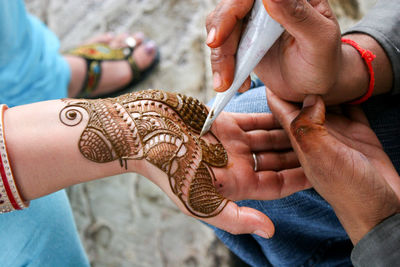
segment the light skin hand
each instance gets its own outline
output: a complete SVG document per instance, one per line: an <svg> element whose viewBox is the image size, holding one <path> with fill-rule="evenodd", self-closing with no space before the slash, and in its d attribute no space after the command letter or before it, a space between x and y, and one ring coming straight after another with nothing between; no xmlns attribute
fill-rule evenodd
<svg viewBox="0 0 400 267"><path fill-rule="evenodd" d="M352 106L342 110L345 115L331 114L325 115L325 106L320 96L309 96L305 99L302 110L292 104L281 99L270 91L268 91L268 99L273 113L289 135L293 148L296 152L306 175L315 190L331 204L335 212L354 244L357 244L360 239L378 224L388 217L400 211L400 178L373 131L369 127L367 119L360 108Z"/></svg>
<svg viewBox="0 0 400 267"><path fill-rule="evenodd" d="M297 192L311 187L300 166L297 157L291 148L290 140L285 132L281 127L272 114L255 114L223 113L217 119L213 126L212 130L218 137L227 149L229 159L232 160L225 169L215 169L218 190L225 196L233 200L253 199L266 200L281 198ZM254 172L254 160L251 153L256 153L258 165L258 171Z"/></svg>
<svg viewBox="0 0 400 267"><path fill-rule="evenodd" d="M162 163L164 158L157 156L163 153L169 155L168 144L160 144L160 150L150 150L140 155L143 147L132 154L124 154L131 145L127 146L123 138L129 141L132 136L124 134L117 129L125 130L134 129L129 121L119 120L119 127L109 127L113 122L104 111L114 114L113 108L120 110L124 97L113 100L83 100L49 101L11 108L5 112L5 129L8 152L16 182L24 199L30 200L43 196L72 185L126 172L137 172L147 177L161 188L178 206L184 213L197 218L196 211L189 211L185 197L190 198L183 186L182 195L172 191L171 178L165 171L164 165L157 167L157 163ZM274 157L268 150L282 151L283 156L274 159L281 164L282 168L296 168L299 163L292 152L287 152L289 141L270 114L236 114L222 113L211 129L225 148L228 158L228 165L224 167L214 167L203 157L204 164L208 164L216 180L214 184L228 197L233 200L253 197L258 198L266 197L270 199L290 194L309 186L304 176L293 180L293 176L276 174L270 162ZM265 214L247 207L239 207L232 201L222 201L227 205L220 206L220 212L210 214L209 218L201 217L204 221L234 234L254 233L264 237L273 237L274 225ZM140 125L140 136L152 135L151 125L167 125L167 128L154 128L164 136L167 130L180 134L177 127L184 127L182 121L170 120L165 116L175 117L174 112L160 102L154 101L156 109L149 112L140 111L140 104L146 106L146 99L135 101L128 101L130 116L136 120L135 125ZM260 171L253 172L254 164L252 152L257 152ZM190 141L197 140L193 136L186 141L188 152L196 145ZM217 140L209 133L204 140L210 144ZM265 139L270 140L271 144L260 147L256 144ZM112 143L110 154L104 146L100 146L101 140L105 141L105 145ZM241 179L243 175L248 176L248 183ZM265 190L267 181L271 186ZM110 125L103 129L100 125ZM122 159L123 169L118 159ZM188 127L184 132L189 133ZM161 147L168 147L164 151ZM160 117L156 114L165 114ZM199 135L193 131L194 136ZM118 121L118 116L113 120ZM194 102L189 99L188 103Z"/></svg>
<svg viewBox="0 0 400 267"><path fill-rule="evenodd" d="M357 51L352 47L341 43L339 26L327 0L280 0L264 0L264 5L271 16L287 30L269 51L256 68L255 72L262 82L276 94L284 99L291 101L302 101L307 94L320 94L328 104L335 104L350 101L358 98L365 94L368 88L369 74L364 62ZM235 67L235 58L244 18L250 11L254 1L241 1L237 5L234 0L222 0L214 11L207 18L208 44L211 49L211 60L214 77L214 87L216 91L224 91L228 89L233 80L233 71ZM390 63L384 51L373 38L360 34L353 34L344 37L357 41L363 48L371 50L378 57L373 63L376 76L375 94L388 92L391 87L392 77ZM242 91L250 86L248 82L242 86Z"/></svg>
<svg viewBox="0 0 400 267"><path fill-rule="evenodd" d="M211 130L224 146L228 155L228 165L223 168L213 168L216 180L215 185L221 194L231 200L256 199L272 199L281 198L307 188L311 186L300 167L296 155L290 149L290 142L286 134L271 114L243 114L222 112L214 123ZM271 238L274 230L272 222L265 214L247 207L240 207L230 201L220 214L212 218L201 220L234 234L247 233L255 233L259 228ZM169 190L164 190L186 214L191 216ZM257 154L257 159L260 171L254 172L254 165L253 152ZM168 188L167 184L159 185L160 180L153 181L162 188ZM159 177L159 175L143 173L147 177ZM141 169L154 171L154 168L143 168ZM257 232L260 236L267 237L261 233ZM166 178L160 181L166 182ZM205 138L210 137L205 134Z"/></svg>
<svg viewBox="0 0 400 267"><path fill-rule="evenodd" d="M214 123L211 130L224 146L227 152L229 160L227 166L223 168L213 168L216 180L217 190L226 197L232 200L254 199L269 200L285 197L298 191L310 188L311 186L299 164L297 157L292 150L289 138L272 114L255 113L249 114L232 113L222 112ZM264 237L261 232L254 229L269 229L268 236L272 237L274 229L272 223L266 215L250 208L238 206L230 201L228 205L219 215L204 221L235 234L244 233L256 233ZM254 172L254 161L252 153L256 153L259 171Z"/></svg>

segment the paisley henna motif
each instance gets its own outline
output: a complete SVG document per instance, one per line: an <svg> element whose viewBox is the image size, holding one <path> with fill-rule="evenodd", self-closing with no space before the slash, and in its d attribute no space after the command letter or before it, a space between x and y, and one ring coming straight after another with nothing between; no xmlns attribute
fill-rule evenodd
<svg viewBox="0 0 400 267"><path fill-rule="evenodd" d="M68 104L60 113L60 121L67 126L79 125L86 111L89 118L88 123L80 138L78 145L83 156L92 161L102 163L119 160L121 166L127 168L127 161L144 159L156 166L168 175L171 190L182 202L191 213L199 217L206 218L218 215L226 205L228 201L217 192L214 186L215 178L211 167L224 167L227 163L227 153L215 136L216 144L208 143L198 137L208 112L205 106L196 99L182 95L158 90L147 90L113 98L94 100L64 100Z"/></svg>

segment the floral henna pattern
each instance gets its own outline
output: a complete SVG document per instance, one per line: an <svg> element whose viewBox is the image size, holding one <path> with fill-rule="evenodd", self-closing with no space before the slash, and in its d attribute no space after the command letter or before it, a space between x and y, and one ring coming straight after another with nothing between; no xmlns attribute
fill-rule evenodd
<svg viewBox="0 0 400 267"><path fill-rule="evenodd" d="M67 126L79 125L86 111L88 118L88 123L80 138L78 146L83 156L92 161L102 163L119 160L122 167L127 168L127 161L144 159L156 166L168 175L171 190L182 202L191 213L199 217L206 218L218 215L226 205L228 201L217 192L214 186L215 178L211 167L224 167L227 163L227 154L222 145L214 135L216 143L209 143L198 137L207 116L208 111L204 105L196 99L182 95L158 90L147 90L113 98L93 100L64 100L68 104L60 113L60 121Z"/></svg>

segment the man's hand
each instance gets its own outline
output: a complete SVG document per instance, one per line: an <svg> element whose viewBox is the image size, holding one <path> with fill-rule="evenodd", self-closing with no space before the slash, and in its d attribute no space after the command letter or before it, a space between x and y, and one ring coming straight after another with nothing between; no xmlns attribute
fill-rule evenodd
<svg viewBox="0 0 400 267"><path fill-rule="evenodd" d="M368 121L359 107L347 107L344 111L348 118L341 115L333 114L325 116L325 107L321 97L313 96L307 96L301 111L298 107L282 100L270 91L268 91L268 99L273 113L287 132L305 173L308 179L313 186L332 206L354 244L355 244L369 231L386 218L400 211L400 178L374 133L368 125Z"/></svg>
<svg viewBox="0 0 400 267"><path fill-rule="evenodd" d="M263 3L270 15L287 30L269 51L256 68L255 72L265 85L283 99L301 102L306 94L321 94L327 104L335 104L350 101L358 98L365 94L368 88L369 74L365 64L360 55L354 47L341 43L340 28L327 0L264 0ZM208 34L207 43L211 50L211 61L214 78L214 87L216 91L226 91L233 81L236 53L246 17L251 10L254 0L222 0L215 10L208 16L206 25ZM388 92L391 88L392 72L390 63L384 51L372 37L362 34L352 34L345 37L356 41L360 46L373 52L378 57L372 62L376 80L375 94ZM242 86L241 91L248 89L250 85L250 78Z"/></svg>
<svg viewBox="0 0 400 267"><path fill-rule="evenodd" d="M313 0L308 2L304 0L284 0L280 1L270 0L264 0L264 5L271 16L285 27L287 31L268 52L256 69L256 73L261 80L278 95L290 100L302 100L305 93L326 94L335 85L339 70L341 50L340 39L340 30L336 19L326 0ZM209 16L207 20L207 29L209 34L207 43L212 49L211 59L215 81L214 86L217 91L225 91L232 82L235 63L235 57L243 25L243 20L251 9L254 1L250 0L243 1L227 0L222 0L214 11Z"/></svg>

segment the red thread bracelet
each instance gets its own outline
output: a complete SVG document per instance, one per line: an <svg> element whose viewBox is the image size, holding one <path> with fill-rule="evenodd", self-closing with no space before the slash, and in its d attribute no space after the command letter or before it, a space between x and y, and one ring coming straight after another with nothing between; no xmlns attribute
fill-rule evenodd
<svg viewBox="0 0 400 267"><path fill-rule="evenodd" d="M360 104L366 101L372 96L374 88L375 82L375 78L373 69L372 65L372 61L377 57L371 51L361 48L359 44L354 41L350 39L342 38L341 41L354 47L360 54L362 58L367 66L370 77L368 90L365 95L364 95L360 98L353 101L349 102L349 104L356 105Z"/></svg>

